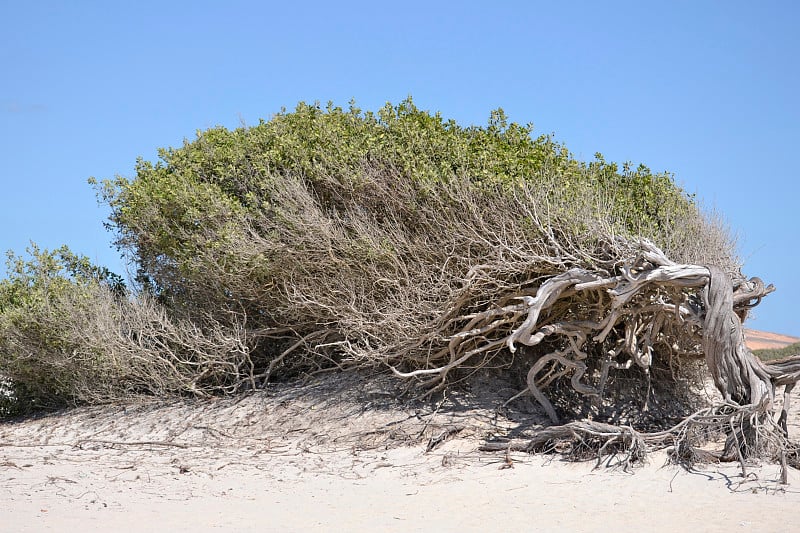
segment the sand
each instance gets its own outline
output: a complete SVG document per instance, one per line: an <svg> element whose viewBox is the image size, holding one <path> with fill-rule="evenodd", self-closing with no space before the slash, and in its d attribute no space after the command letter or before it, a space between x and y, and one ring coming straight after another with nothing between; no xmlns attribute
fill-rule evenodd
<svg viewBox="0 0 800 533"><path fill-rule="evenodd" d="M800 342L800 338L786 335L749 329L745 329L746 343L751 350L772 349L779 349Z"/></svg>
<svg viewBox="0 0 800 533"><path fill-rule="evenodd" d="M75 409L55 415L0 425L0 531L488 531L511 530L560 531L786 531L797 530L795 509L800 502L800 472L790 470L790 485L780 485L777 466L751 464L745 477L737 465L706 465L690 471L668 464L666 451L652 454L647 464L630 472L604 464L566 462L554 456L478 452L478 445L492 432L506 432L539 416L518 413L510 420L491 406L508 391L486 398L452 398L445 402L415 405L397 404L387 383L360 383L357 378L322 378L300 387L280 387L234 399L111 406ZM796 435L800 428L795 412L789 429Z"/></svg>

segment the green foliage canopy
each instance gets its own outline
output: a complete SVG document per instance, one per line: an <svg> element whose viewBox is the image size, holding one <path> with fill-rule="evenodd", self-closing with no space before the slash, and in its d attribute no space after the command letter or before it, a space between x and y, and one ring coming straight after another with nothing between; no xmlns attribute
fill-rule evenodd
<svg viewBox="0 0 800 533"><path fill-rule="evenodd" d="M255 126L230 130L220 127L197 133L197 138L179 148L161 149L159 162L137 161L135 178L116 177L97 186L101 197L113 208L109 226L118 233L117 245L131 254L140 267L140 280L174 298L191 298L209 264L228 264L231 271L241 268L236 258L224 255L225 244L245 237L244 227L262 219L277 220L291 226L293 215L275 194L287 176L298 176L327 212L343 209L343 204L367 200L355 198L364 184L365 165L392 169L414 182L418 201L424 201L425 192L457 179L469 181L475 189L513 188L521 183L546 183L559 194L566 221L569 217L569 205L585 202L588 195L608 197L609 215L620 232L644 235L659 243L660 233L682 216L696 209L692 197L680 189L668 173L653 173L643 165L635 169L606 162L600 154L589 164L576 160L564 146L544 135L532 136L533 126L510 123L501 108L492 112L487 126L462 126L437 114L419 110L410 98L395 106L388 104L376 113L361 110L351 103L349 109L300 103L293 112L282 112ZM235 294L235 286L215 290L219 294Z"/></svg>

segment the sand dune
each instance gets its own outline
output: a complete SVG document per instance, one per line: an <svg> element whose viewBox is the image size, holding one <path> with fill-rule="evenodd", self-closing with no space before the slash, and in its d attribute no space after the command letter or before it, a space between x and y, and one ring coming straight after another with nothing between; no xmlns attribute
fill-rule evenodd
<svg viewBox="0 0 800 533"><path fill-rule="evenodd" d="M750 329L745 329L746 343L751 350L766 349L775 349L782 348L788 345L800 342L800 338L791 336L754 330Z"/></svg>

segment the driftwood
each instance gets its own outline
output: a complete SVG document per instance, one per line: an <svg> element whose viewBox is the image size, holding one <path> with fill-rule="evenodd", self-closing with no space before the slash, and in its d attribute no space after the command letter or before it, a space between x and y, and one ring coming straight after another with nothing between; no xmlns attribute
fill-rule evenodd
<svg viewBox="0 0 800 533"><path fill-rule="evenodd" d="M633 457L647 449L673 444L684 457L692 454L688 437L697 429L715 429L728 435L722 458L743 461L750 456L773 456L785 459L789 445L786 419L790 392L800 377L800 356L763 364L746 346L742 323L749 310L774 289L757 278L746 279L738 273L731 274L714 267L674 263L652 243L638 242L638 254L624 264L603 265L596 270L574 267L550 277L528 294L511 295L495 307L449 319L447 325L458 324L460 329L449 335L447 347L428 359L442 362L407 372L394 371L397 375L408 378L426 377L428 385L442 386L454 369L470 364L474 367L488 364L489 356L507 348L512 354L522 347L553 346L557 349L539 355L528 369L527 388L514 398L528 393L537 400L553 424L538 431L529 440L487 443L484 449L539 449L563 440L596 442L596 451L607 451L609 446L623 445ZM582 396L601 402L610 372L623 372L635 367L648 374L656 352L671 357L703 357L723 402L687 415L679 423L663 430L649 433L592 420L579 420L562 425L558 411L548 397L547 388L559 379ZM784 386L784 406L775 421L775 388Z"/></svg>

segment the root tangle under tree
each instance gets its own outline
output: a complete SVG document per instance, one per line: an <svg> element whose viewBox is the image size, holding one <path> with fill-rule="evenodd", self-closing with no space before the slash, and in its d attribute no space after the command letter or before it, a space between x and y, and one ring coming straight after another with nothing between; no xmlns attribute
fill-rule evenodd
<svg viewBox="0 0 800 533"><path fill-rule="evenodd" d="M570 268L541 282L536 289L509 295L492 307L445 320L436 332L442 334L449 328L446 347L428 358L426 367L395 374L408 378L426 378L426 385L441 389L457 368L486 366L505 349L512 355L521 348L534 354L527 375L527 387L511 400L526 394L534 396L554 425L537 430L530 439L488 442L482 447L487 450L513 449L531 451L555 446L559 442L579 443L601 454L624 447L629 461L641 457L649 449L673 445L678 459L692 461L699 457L692 440L698 433L721 432L726 435L726 447L717 459L741 461L754 457L771 457L786 462L787 455L795 455L786 427L789 394L800 376L800 355L764 364L746 347L742 321L750 308L775 289L756 278L733 277L719 268L675 263L653 244L642 241L635 243L636 254L626 263L617 262L591 271L584 268ZM687 414L677 423L659 431L641 432L626 424L611 424L590 418L563 423L547 392L554 382L568 383L572 391L598 405L603 402L610 374L637 369L645 374L648 388L655 359L672 365L675 358L704 358L722 402ZM784 386L784 402L781 414L775 419L775 388Z"/></svg>

